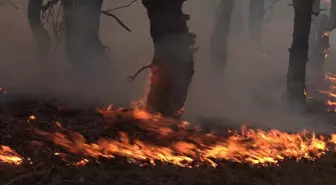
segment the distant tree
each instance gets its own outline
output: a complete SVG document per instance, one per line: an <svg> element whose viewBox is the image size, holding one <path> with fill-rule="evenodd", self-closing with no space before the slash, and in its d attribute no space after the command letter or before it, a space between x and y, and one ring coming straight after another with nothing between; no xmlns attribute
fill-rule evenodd
<svg viewBox="0 0 336 185"><path fill-rule="evenodd" d="M249 9L249 16L250 22L249 20L250 36L252 41L257 44L257 45L261 50L262 44L262 39L263 31L262 33L263 25L263 21L265 13L265 4L264 0L250 0Z"/></svg>
<svg viewBox="0 0 336 185"><path fill-rule="evenodd" d="M41 62L46 62L48 59L49 54L51 47L51 40L50 36L47 31L43 26L43 23L41 19L42 10L41 8L43 4L43 0L29 0L28 5L28 16L29 24L33 33L37 46L37 52L38 60Z"/></svg>
<svg viewBox="0 0 336 185"><path fill-rule="evenodd" d="M210 41L210 64L215 74L221 74L225 68L227 63L228 53L228 38L230 30L231 18L234 6L234 0L220 0L220 3L215 15L215 21L213 30Z"/></svg>
<svg viewBox="0 0 336 185"><path fill-rule="evenodd" d="M150 32L154 46L154 55L151 67L152 74L149 94L147 98L147 103L149 110L160 113L165 116L179 117L182 113L190 84L194 73L194 62L193 57L195 40L195 35L189 32L187 25L187 21L189 20L189 15L183 14L182 7L185 0L142 0L142 4L146 7L149 20L150 20Z"/></svg>
<svg viewBox="0 0 336 185"><path fill-rule="evenodd" d="M66 51L68 58L70 62L75 68L83 73L87 76L91 76L91 77L99 75L106 76L109 72L110 58L106 52L104 47L100 40L99 32L100 24L101 8L103 0L63 0L64 8L65 30Z"/></svg>

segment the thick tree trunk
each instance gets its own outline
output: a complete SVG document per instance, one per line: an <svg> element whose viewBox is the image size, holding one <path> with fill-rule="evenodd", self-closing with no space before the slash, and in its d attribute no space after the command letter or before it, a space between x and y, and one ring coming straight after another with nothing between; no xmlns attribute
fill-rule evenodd
<svg viewBox="0 0 336 185"><path fill-rule="evenodd" d="M260 47L261 47L262 43L262 37L263 21L265 12L264 5L264 0L250 0L249 9L249 16L250 20L249 22L250 30L250 34L251 40L255 43Z"/></svg>
<svg viewBox="0 0 336 185"><path fill-rule="evenodd" d="M221 74L221 73L224 69L227 63L228 53L228 46L227 42L230 30L231 18L231 17L233 10L234 4L234 0L221 0L218 8L216 14L214 27L210 41L210 60L212 69L215 74Z"/></svg>
<svg viewBox="0 0 336 185"><path fill-rule="evenodd" d="M65 30L66 38L66 51L68 58L70 62L75 68L88 77L92 78L100 76L106 76L109 72L110 66L110 59L108 55L105 50L105 48L102 44L99 37L100 18L101 12L102 0L65 0L64 3Z"/></svg>
<svg viewBox="0 0 336 185"><path fill-rule="evenodd" d="M37 44L37 53L38 59L40 62L44 62L48 59L49 53L51 46L51 39L48 33L44 28L41 19L41 5L43 5L43 0L29 0L28 7L28 16L29 24L33 33L35 39Z"/></svg>
<svg viewBox="0 0 336 185"><path fill-rule="evenodd" d="M189 86L191 82L194 71L193 50L195 35L188 32L187 21L190 16L182 13L182 6L185 0L143 0L142 3L147 9L148 16L150 21L150 31L154 46L154 56L151 70L152 72L150 91L147 98L147 104L149 111L158 112L165 116L173 117L177 117L181 116L188 91Z"/></svg>
<svg viewBox="0 0 336 185"><path fill-rule="evenodd" d="M294 0L294 9L295 13L294 22L293 41L290 49L289 66L287 76L287 93L289 100L293 103L306 104L306 85L305 81L306 75L306 66L308 58L309 40L309 35L311 26L311 22L313 3L314 0Z"/></svg>

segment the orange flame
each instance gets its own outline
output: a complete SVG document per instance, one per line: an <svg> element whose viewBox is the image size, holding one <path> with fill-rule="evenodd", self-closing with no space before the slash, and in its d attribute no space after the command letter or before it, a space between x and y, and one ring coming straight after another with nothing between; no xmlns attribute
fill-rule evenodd
<svg viewBox="0 0 336 185"><path fill-rule="evenodd" d="M19 165L23 162L23 158L19 155L13 150L10 147L6 146L2 146L1 144L0 149L0 163L6 163L15 165Z"/></svg>
<svg viewBox="0 0 336 185"><path fill-rule="evenodd" d="M86 158L92 157L97 159L101 157L108 158L113 158L116 156L122 156L128 158L130 162L136 163L141 165L146 164L154 164L159 161L185 167L190 167L200 164L205 164L214 167L218 165L218 161L227 160L242 163L269 165L271 164L276 165L281 161L288 158L315 160L325 154L328 150L328 144L336 144L336 136L330 136L329 139L322 137L317 137L314 133L310 134L306 132L292 134L275 130L266 131L243 128L243 134L239 134L235 132L227 138L215 136L211 134L203 134L196 130L188 131L182 126L180 133L170 128L168 123L172 120L166 120L158 115L152 115L144 111L134 110L132 114L136 119L142 119L142 127L152 131L156 129L162 138L175 136L181 134L181 139L176 139L168 144L161 145L138 139L131 139L125 132L120 132L120 139L116 140L105 138L100 138L96 143L88 143L82 134L68 130L67 134L59 133L48 133L39 131L39 133L49 138L57 145L62 147L71 153L81 155ZM188 125L184 121L181 125ZM118 110L114 114L118 114Z"/></svg>

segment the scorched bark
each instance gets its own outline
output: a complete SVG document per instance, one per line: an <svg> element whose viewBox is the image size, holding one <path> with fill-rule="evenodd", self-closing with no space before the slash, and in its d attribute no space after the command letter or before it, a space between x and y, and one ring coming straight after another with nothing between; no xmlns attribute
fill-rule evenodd
<svg viewBox="0 0 336 185"><path fill-rule="evenodd" d="M37 46L37 53L38 59L40 62L45 61L48 59L49 53L51 46L51 39L47 31L44 29L43 24L41 20L41 7L43 4L43 0L29 0L28 5L28 16L29 24L33 33Z"/></svg>
<svg viewBox="0 0 336 185"><path fill-rule="evenodd" d="M228 46L227 41L229 34L230 30L231 16L233 11L234 1L235 0L221 0L218 8L216 14L214 28L211 38L210 43L210 51L211 57L210 59L213 70L216 73L221 73L224 69L226 65L227 61L228 53Z"/></svg>
<svg viewBox="0 0 336 185"><path fill-rule="evenodd" d="M308 54L309 44L308 44L311 25L311 18L313 11L312 12L313 4L314 0L294 0L294 9L295 13L294 20L294 24L293 39L292 44L290 50L289 64L287 76L287 94L290 101L293 102L293 101L301 104L305 104L306 100L306 92L305 94L306 86L305 82L306 72L306 66L308 58Z"/></svg>
<svg viewBox="0 0 336 185"><path fill-rule="evenodd" d="M151 69L152 73L150 89L147 99L147 103L148 109L154 112L158 112L165 116L179 117L183 109L188 91L194 72L193 50L195 34L189 33L187 25L187 20L189 20L189 15L184 14L182 11L182 7L185 0L142 0L143 5L146 7L150 23L150 32L154 45L154 55Z"/></svg>
<svg viewBox="0 0 336 185"><path fill-rule="evenodd" d="M105 48L102 44L99 37L100 17L101 12L102 0L65 0L64 3L65 30L66 36L66 52L69 60L72 65L81 72L87 76L91 76L93 79L93 76L101 75L105 76L109 71L109 67L110 59L108 55L105 50Z"/></svg>

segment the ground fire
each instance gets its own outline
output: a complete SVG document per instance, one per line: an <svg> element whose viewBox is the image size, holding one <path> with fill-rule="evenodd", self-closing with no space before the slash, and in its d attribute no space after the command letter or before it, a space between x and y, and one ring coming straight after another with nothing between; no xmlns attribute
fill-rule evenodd
<svg viewBox="0 0 336 185"><path fill-rule="evenodd" d="M90 162L98 162L102 158L108 158L112 159L118 156L126 157L130 163L135 163L141 165L155 165L156 162L168 163L183 167L193 167L201 165L205 165L216 167L218 161L231 161L239 163L257 164L266 166L269 165L277 165L282 161L289 158L297 160L305 159L310 160L314 160L322 156L336 145L336 135L320 136L304 131L300 133L288 133L275 130L266 131L255 129L249 129L244 125L241 131L230 130L228 137L221 136L209 133L204 133L200 130L191 126L185 121L179 121L164 118L159 115L153 115L143 110L136 108L128 112L121 108L115 109L110 106L107 110L101 109L97 109L98 112L104 115L105 119L113 120L123 116L125 120L130 118L139 120L139 126L149 133L154 133L157 139L169 141L170 142L158 143L143 139L131 137L125 132L119 132L119 137L114 139L105 137L99 139L95 142L89 142L82 134L63 127L60 122L55 123L60 132L48 132L36 129L35 134L45 137L53 142L56 146L60 146L64 151L63 153L55 152L54 155L65 159L66 153L74 154L83 159L76 162L70 160L69 163L76 166L82 166ZM0 162L18 165L22 164L25 159L8 147L3 145L0 154ZM37 119L34 117L33 121Z"/></svg>

